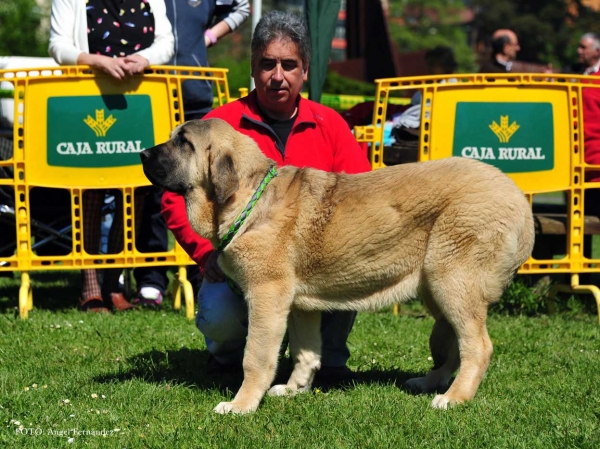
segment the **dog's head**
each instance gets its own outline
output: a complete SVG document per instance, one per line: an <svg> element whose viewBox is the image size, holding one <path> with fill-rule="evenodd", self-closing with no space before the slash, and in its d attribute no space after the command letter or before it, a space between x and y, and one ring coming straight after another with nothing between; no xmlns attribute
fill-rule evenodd
<svg viewBox="0 0 600 449"><path fill-rule="evenodd" d="M237 139L246 137L238 133L225 121L218 119L188 121L174 129L169 140L164 143L140 152L144 173L152 184L183 195L194 189L199 188L204 189L208 198L222 204L239 189L240 181L233 159Z"/></svg>

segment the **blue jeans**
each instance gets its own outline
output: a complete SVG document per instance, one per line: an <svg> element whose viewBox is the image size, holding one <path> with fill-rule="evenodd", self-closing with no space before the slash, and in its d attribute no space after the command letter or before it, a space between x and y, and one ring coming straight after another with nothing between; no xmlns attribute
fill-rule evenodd
<svg viewBox="0 0 600 449"><path fill-rule="evenodd" d="M225 364L239 363L243 358L244 347L248 330L248 315L246 303L243 298L236 295L226 283L211 283L203 280L198 296L199 310L196 317L196 324L198 328L204 335L208 350L218 362ZM328 367L338 367L345 366L350 355L346 342L355 320L356 312L345 312L323 312L321 325L322 347L322 365Z"/></svg>

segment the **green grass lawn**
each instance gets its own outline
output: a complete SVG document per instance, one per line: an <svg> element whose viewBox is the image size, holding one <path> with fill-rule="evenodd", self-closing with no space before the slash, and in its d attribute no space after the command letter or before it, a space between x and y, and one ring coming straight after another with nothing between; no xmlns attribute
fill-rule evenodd
<svg viewBox="0 0 600 449"><path fill-rule="evenodd" d="M320 389L292 398L266 398L253 416L220 416L211 411L218 402L231 399L241 382L241 375L214 377L205 374L206 347L193 322L186 321L183 311L173 311L168 304L160 311L143 311L105 316L80 313L74 309L77 293L77 275L62 272L34 274L34 306L28 321L17 319L16 281L1 280L0 289L0 448L99 447L118 448L448 448L600 448L600 329L595 312L527 318L490 315L489 331L495 346L494 358L474 402L446 411L430 409L431 395L415 396L402 387L405 380L430 369L428 337L433 322L416 303L402 309L404 314L396 317L390 312L360 313L349 343L353 354L349 365L359 374L356 384L347 388ZM23 431L41 435L22 435Z"/></svg>

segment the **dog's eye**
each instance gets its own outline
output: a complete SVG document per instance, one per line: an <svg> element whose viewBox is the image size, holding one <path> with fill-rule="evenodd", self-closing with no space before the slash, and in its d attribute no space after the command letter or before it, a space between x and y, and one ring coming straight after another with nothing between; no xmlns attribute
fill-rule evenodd
<svg viewBox="0 0 600 449"><path fill-rule="evenodd" d="M194 152L195 150L193 145L188 141L184 135L180 134L177 137L175 142L177 146L183 149L184 148L187 150Z"/></svg>

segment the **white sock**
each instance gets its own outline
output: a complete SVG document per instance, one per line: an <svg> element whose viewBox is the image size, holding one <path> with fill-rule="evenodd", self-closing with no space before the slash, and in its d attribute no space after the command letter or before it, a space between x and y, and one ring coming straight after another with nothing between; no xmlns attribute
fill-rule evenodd
<svg viewBox="0 0 600 449"><path fill-rule="evenodd" d="M140 291L140 295L147 299L152 299L154 300L159 299L160 295L161 297L161 292L157 289L153 287L142 287Z"/></svg>

